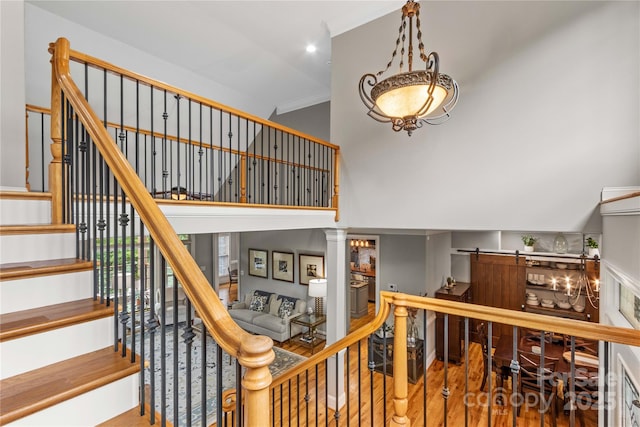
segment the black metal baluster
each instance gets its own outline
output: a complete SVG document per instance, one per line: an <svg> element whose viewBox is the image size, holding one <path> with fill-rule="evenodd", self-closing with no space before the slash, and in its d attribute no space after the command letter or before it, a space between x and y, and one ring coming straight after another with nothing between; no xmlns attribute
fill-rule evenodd
<svg viewBox="0 0 640 427"><path fill-rule="evenodd" d="M570 363L570 372L567 381L569 381L570 388L569 389L570 420L569 421L570 427L575 427L575 418L577 407L576 403L575 386L575 336L572 335L570 338L570 350L571 354Z"/></svg>
<svg viewBox="0 0 640 427"><path fill-rule="evenodd" d="M604 341L602 346L603 364L604 374L603 379L599 378L598 383L598 388L603 387L602 399L603 413L604 424L607 425L609 418L609 398L610 400L609 391L609 379L610 360L609 362L610 355L610 351L609 347L610 343L608 341Z"/></svg>
<svg viewBox="0 0 640 427"><path fill-rule="evenodd" d="M217 425L222 425L223 416L223 412L222 405L223 407L222 395L223 391L222 384L223 377L222 376L222 369L221 369L223 361L222 349L216 342L215 346L216 356L216 376L217 380L216 385L216 396L217 396L215 404L216 405L216 409Z"/></svg>
<svg viewBox="0 0 640 427"><path fill-rule="evenodd" d="M370 380L370 395L369 397L371 402L375 402L374 387L374 371L375 367L374 354L374 350L373 335L368 336L368 347L369 345L368 354L368 365ZM375 425L374 412L374 407L373 403L370 406L371 425Z"/></svg>
<svg viewBox="0 0 640 427"><path fill-rule="evenodd" d="M200 385L200 408L207 408L207 336L207 332L205 324L203 322L200 324L201 330L200 338L201 352L201 357L200 376L201 380ZM200 421L201 427L207 427L207 410L201 410L201 417ZM219 421L217 425L220 425Z"/></svg>
<svg viewBox="0 0 640 427"><path fill-rule="evenodd" d="M545 363L545 339L546 335L545 331L540 330L540 358L539 365L540 365L538 374L543 378L539 383L540 387L539 392L540 392L541 400L545 400L541 397L545 396L544 391L545 384L546 380ZM540 416L540 426L544 427L544 422L545 412L542 406L547 404L541 401L539 410ZM553 381L553 379L550 380Z"/></svg>
<svg viewBox="0 0 640 427"><path fill-rule="evenodd" d="M131 346L131 362L135 362L135 351L136 333L136 323L137 317L136 313L137 309L136 305L137 299L135 283L136 273L135 238L136 240L135 227L135 214L133 205L129 204L130 210L129 219L130 229L130 244L129 267L130 272L129 276L129 280L131 292L130 305L131 321L131 335L132 339Z"/></svg>
<svg viewBox="0 0 640 427"><path fill-rule="evenodd" d="M149 240L149 277L150 281L149 292L149 316L147 322L148 330L150 337L150 342L149 346L150 356L149 358L150 362L149 372L150 382L150 423L155 425L155 418L156 414L155 405L156 376L155 372L156 368L155 354L156 332L159 325L157 320L156 307L156 284L155 280L156 276L155 247L155 242L151 237Z"/></svg>
<svg viewBox="0 0 640 427"><path fill-rule="evenodd" d="M94 262L94 268L98 273L98 281L97 285L101 303L105 303L105 293L106 289L105 284L105 277L106 255L104 251L105 247L105 232L106 224L104 212L104 207L108 200L105 194L104 187L105 162L101 154L98 151L99 161L99 199L100 197L99 219L97 223L98 230L100 234L99 240L100 242L100 259Z"/></svg>
<svg viewBox="0 0 640 427"><path fill-rule="evenodd" d="M444 341L443 345L444 353L444 382L441 394L443 398L444 420L444 427L446 427L448 423L448 400L450 393L448 386L448 350L449 346L448 342L449 336L449 314L445 312L444 317L444 335L443 337ZM491 388L491 383L489 383L489 388Z"/></svg>
<svg viewBox="0 0 640 427"><path fill-rule="evenodd" d="M177 133L175 141L176 151L176 166L177 170L176 181L175 186L173 180L173 173L171 173L170 178L171 183L170 188L172 192L177 188L177 194L178 200L182 191L181 188L182 183L181 160L180 151L181 153L180 132L181 127L180 122L180 101L182 97L178 94L173 96L176 100L176 131ZM170 167L173 172L173 160ZM173 148L171 152L173 153Z"/></svg>
<svg viewBox="0 0 640 427"><path fill-rule="evenodd" d="M163 92L164 96L164 110L162 115L163 119L163 127L162 152L162 198L165 199L167 198L167 180L169 176L167 161L167 128L168 124L167 122L168 118L167 107L167 93L166 88Z"/></svg>
<svg viewBox="0 0 640 427"><path fill-rule="evenodd" d="M426 412L427 404L427 398L428 394L427 385L427 363L423 363L423 394L422 407L426 409L423 412L423 426L428 426L427 419L427 410ZM427 311L423 309L423 320L422 324L423 330L423 356L426 360L427 350L428 335L427 332Z"/></svg>
<svg viewBox="0 0 640 427"><path fill-rule="evenodd" d="M202 110L203 106L200 102L199 115L199 139L198 162L199 181L198 185L199 195L199 200L203 200L203 157L204 153L203 148L203 121Z"/></svg>
<svg viewBox="0 0 640 427"><path fill-rule="evenodd" d="M161 392L160 394L161 400L160 404L161 408L161 419L162 427L166 427L166 402L167 398L166 393L167 370L166 361L166 286L167 282L166 267L166 260L162 254L160 254L160 306L160 339L161 361L160 377L161 385Z"/></svg>
<svg viewBox="0 0 640 427"><path fill-rule="evenodd" d="M328 359L324 359L325 385L324 389L325 393L325 397L324 395L325 401L324 409L325 419L325 427L328 427L329 418L328 395Z"/></svg>
<svg viewBox="0 0 640 427"><path fill-rule="evenodd" d="M309 389L309 372L307 368L305 371L305 399L304 397L305 403L305 426L309 425L309 402L310 398Z"/></svg>
<svg viewBox="0 0 640 427"><path fill-rule="evenodd" d="M242 407L243 398L242 393L242 386L241 382L242 374L242 367L237 359L236 360L236 408L237 420L236 425L239 427L244 425L244 419Z"/></svg>
<svg viewBox="0 0 640 427"><path fill-rule="evenodd" d="M516 403L518 398L517 392L518 378L520 369L519 362L517 356L518 352L518 327L513 325L512 336L512 358L510 367L512 380L512 390L511 401L513 409L512 410L512 426L516 427L517 423L517 415L519 408L516 407ZM490 333L488 337L491 337Z"/></svg>
<svg viewBox="0 0 640 427"><path fill-rule="evenodd" d="M186 388L186 412L187 426L190 427L192 424L192 395L191 391L192 377L192 345L195 334L192 327L192 316L191 318L192 306L191 301L187 298L186 311L186 323L182 337L183 337L186 347L185 359L186 369L186 384L188 385ZM206 412L206 406L202 407L202 411Z"/></svg>
<svg viewBox="0 0 640 427"><path fill-rule="evenodd" d="M144 315L147 305L146 295L147 295L146 281L147 273L146 275L145 249L144 224L141 218L139 221L140 236L139 241L139 250L138 263L140 274L140 303L138 307L140 319L140 362L140 414L144 416L145 412L146 393L145 386L145 356L146 352L145 343L145 322ZM132 344L132 348L135 349L135 344Z"/></svg>
<svg viewBox="0 0 640 427"><path fill-rule="evenodd" d="M218 193L218 201L224 201L223 196L223 183L222 179L223 173L223 167L224 163L223 159L224 155L223 144L223 114L222 110L219 110L219 133L218 144L219 148L218 163L218 184L216 192Z"/></svg>
<svg viewBox="0 0 640 427"><path fill-rule="evenodd" d="M231 113L227 113L228 115L228 126L227 141L228 139L227 155L225 167L225 172L224 176L226 180L225 191L225 201L233 202L233 189L232 187L234 183L233 172L233 159L232 142L234 134L233 133L233 119Z"/></svg>
<svg viewBox="0 0 640 427"><path fill-rule="evenodd" d="M156 142L156 138L154 130L154 87L150 85L150 123L151 145L151 185L150 185L152 197L156 197L157 193L156 170L157 155Z"/></svg>
<svg viewBox="0 0 640 427"><path fill-rule="evenodd" d="M174 272L173 276L172 291L173 296L172 303L172 309L173 325L172 323L173 349L172 353L173 357L173 368L172 377L175 383L178 377L179 371L179 347L178 302L178 287L179 285ZM179 414L179 388L174 386L173 389L173 421L178 420Z"/></svg>
<svg viewBox="0 0 640 427"><path fill-rule="evenodd" d="M464 396L468 396L469 388L469 318L465 316L464 321L464 338L465 360L465 375ZM465 401L464 409L465 413L465 426L468 426L469 418L469 410L468 405ZM426 376L424 381L426 384Z"/></svg>
<svg viewBox="0 0 640 427"><path fill-rule="evenodd" d="M268 128L267 139L267 196L267 204L271 204L271 167L272 163L271 156L271 128Z"/></svg>
<svg viewBox="0 0 640 427"><path fill-rule="evenodd" d="M488 418L487 425L490 426L492 425L492 409L493 396L492 398L493 385L492 374L491 376L493 362L492 361L492 352L491 350L493 346L492 344L493 336L492 330L493 328L493 322L489 321L488 324L487 331L487 368L488 390Z"/></svg>
<svg viewBox="0 0 640 427"><path fill-rule="evenodd" d="M193 184L194 179L193 174L194 167L193 166L194 159L193 152L192 127L192 103L191 99L188 99L188 127L187 131L188 135L188 139L187 144L185 148L185 165L186 175L185 184L187 195L187 199L191 199L193 194L195 194Z"/></svg>

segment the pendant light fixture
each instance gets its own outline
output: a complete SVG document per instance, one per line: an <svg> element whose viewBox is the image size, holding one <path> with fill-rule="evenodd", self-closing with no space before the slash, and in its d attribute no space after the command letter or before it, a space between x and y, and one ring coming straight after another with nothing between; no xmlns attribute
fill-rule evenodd
<svg viewBox="0 0 640 427"><path fill-rule="evenodd" d="M402 18L396 45L390 60L385 69L373 74L369 73L362 76L359 85L360 98L368 109L368 115L377 121L385 123L390 122L394 131L406 130L410 137L415 129L422 127L423 123L434 124L444 123L450 116L450 111L455 107L459 96L457 83L448 75L439 73L439 55L435 52L425 55L420 26L420 4L412 0L408 0L402 9ZM425 69L413 71L413 31L414 17L417 31L417 43L420 59L425 65ZM401 43L399 72L382 80L378 80L391 66L396 57ZM406 31L409 26L407 57L408 70L404 72Z"/></svg>

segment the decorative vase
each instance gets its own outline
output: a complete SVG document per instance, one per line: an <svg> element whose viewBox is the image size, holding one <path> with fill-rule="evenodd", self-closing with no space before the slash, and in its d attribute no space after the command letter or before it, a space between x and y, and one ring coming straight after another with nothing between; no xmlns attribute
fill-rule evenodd
<svg viewBox="0 0 640 427"><path fill-rule="evenodd" d="M591 259L592 258L595 256L600 256L598 248L589 248L588 251L588 255Z"/></svg>
<svg viewBox="0 0 640 427"><path fill-rule="evenodd" d="M567 240L563 234L564 233L561 233L557 234L554 240L554 252L557 253L562 254L567 253L568 249L568 244Z"/></svg>
<svg viewBox="0 0 640 427"><path fill-rule="evenodd" d="M533 246L529 246L525 245L524 247L524 251L527 252L532 252L534 251L534 247Z"/></svg>

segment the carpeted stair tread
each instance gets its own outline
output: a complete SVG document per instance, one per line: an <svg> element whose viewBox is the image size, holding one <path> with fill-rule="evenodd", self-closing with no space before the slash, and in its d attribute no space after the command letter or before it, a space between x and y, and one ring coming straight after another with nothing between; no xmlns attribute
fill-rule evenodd
<svg viewBox="0 0 640 427"><path fill-rule="evenodd" d="M36 224L34 225L0 225L0 235L17 235L22 234L26 235L33 234L43 234L66 233L72 233L76 231L76 226L72 224Z"/></svg>
<svg viewBox="0 0 640 427"><path fill-rule="evenodd" d="M7 280L11 280L48 275L59 274L64 274L74 272L92 270L93 266L93 262L72 258L20 262L0 264L0 281Z"/></svg>
<svg viewBox="0 0 640 427"><path fill-rule="evenodd" d="M75 324L94 320L110 316L113 316L113 307L109 307L91 298L63 303L0 315L0 342Z"/></svg>
<svg viewBox="0 0 640 427"><path fill-rule="evenodd" d="M5 379L0 382L0 406L2 410L0 417L0 426L8 423L118 380L139 372L139 363L131 363L129 351L123 358L120 351L115 352L113 346L103 349L62 361L54 364Z"/></svg>

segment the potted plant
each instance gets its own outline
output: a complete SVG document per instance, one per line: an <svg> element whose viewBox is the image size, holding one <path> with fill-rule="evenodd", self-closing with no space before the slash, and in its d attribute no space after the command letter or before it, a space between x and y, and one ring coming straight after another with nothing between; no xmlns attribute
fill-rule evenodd
<svg viewBox="0 0 640 427"><path fill-rule="evenodd" d="M527 252L533 252L534 248L534 245L537 240L535 237L529 234L526 234L521 237L524 244L524 251Z"/></svg>
<svg viewBox="0 0 640 427"><path fill-rule="evenodd" d="M589 257L599 256L599 246L597 241L591 237L587 237L586 244L588 248L588 253Z"/></svg>

